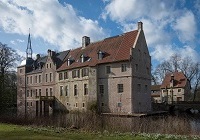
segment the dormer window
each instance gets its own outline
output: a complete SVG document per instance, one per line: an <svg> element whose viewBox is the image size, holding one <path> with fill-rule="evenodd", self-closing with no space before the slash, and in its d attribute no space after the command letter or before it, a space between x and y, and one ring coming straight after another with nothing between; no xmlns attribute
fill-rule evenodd
<svg viewBox="0 0 200 140"><path fill-rule="evenodd" d="M84 61L84 55L81 55L81 63L85 62Z"/></svg>
<svg viewBox="0 0 200 140"><path fill-rule="evenodd" d="M99 50L97 54L98 54L98 59L101 60L103 59L105 53Z"/></svg>
<svg viewBox="0 0 200 140"><path fill-rule="evenodd" d="M67 60L67 66L69 66L73 63L73 59L69 58Z"/></svg>

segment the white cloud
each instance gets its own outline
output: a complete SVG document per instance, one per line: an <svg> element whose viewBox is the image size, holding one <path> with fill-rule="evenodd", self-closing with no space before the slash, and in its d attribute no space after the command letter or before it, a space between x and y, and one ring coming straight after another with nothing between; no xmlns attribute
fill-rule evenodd
<svg viewBox="0 0 200 140"><path fill-rule="evenodd" d="M172 4L172 2L165 2L165 3L161 0L139 0L141 1L133 0L128 0L124 1L120 0L113 0L109 2L105 8L104 13L103 11L102 16L105 20L108 16L109 17L113 20L120 22L128 21L138 19L141 17L144 17L148 15L148 17L150 17L153 19L160 20L164 18L166 18L170 16L170 12L173 7Z"/></svg>
<svg viewBox="0 0 200 140"><path fill-rule="evenodd" d="M91 37L91 40L98 40L106 36L106 34L102 27L99 26L98 21L94 21L77 15L77 14L71 5L67 4L64 6L60 4L57 0L42 0L44 1L38 0L29 0L29 3L25 0L17 0L13 1L5 0L0 1L0 10L1 8L0 17L0 25L4 30L6 32L12 33L16 33L26 35L28 34L28 29L31 28L31 33L33 37L39 37L44 39L45 41L57 46L60 46L59 50L64 50L76 47L80 44L82 36L86 35Z"/></svg>
<svg viewBox="0 0 200 140"><path fill-rule="evenodd" d="M17 42L22 43L26 41L20 39L16 39Z"/></svg>
<svg viewBox="0 0 200 140"><path fill-rule="evenodd" d="M197 62L199 59L198 55L196 51L193 47L189 46L184 46L180 48L180 47L169 45L158 45L154 48L156 49L152 52L151 53L151 57L152 55L154 60L158 60L162 62L162 61L167 60L169 60L172 55L177 53L178 54L183 57L188 57L193 58L191 59Z"/></svg>
<svg viewBox="0 0 200 140"><path fill-rule="evenodd" d="M176 20L176 22L173 27L175 31L176 30L178 33L179 37L182 42L191 41L193 41L195 39L196 29L197 31L196 23L194 15L191 11L187 11L186 13Z"/></svg>
<svg viewBox="0 0 200 140"><path fill-rule="evenodd" d="M11 40L10 43L14 45L17 43L13 40Z"/></svg>
<svg viewBox="0 0 200 140"><path fill-rule="evenodd" d="M128 31L136 29L137 25L135 24L139 21L143 21L143 27L148 46L153 50L151 53L153 60L162 61L167 59L173 54L177 52L184 56L188 56L187 50L192 54L193 59L197 59L196 57L197 51L196 53L195 47L190 47L192 43L194 45L195 43L193 42L196 37L197 25L196 26L195 16L192 11L185 8L186 4L185 0L172 1L154 0L142 0L138 1L134 0L128 0L124 1L120 0L111 0L106 3L106 7L102 13L102 18L106 20L108 18L116 22L121 26L123 31ZM186 47L176 46L182 44L187 45ZM197 8L197 2L196 5ZM173 31L176 30L176 32Z"/></svg>

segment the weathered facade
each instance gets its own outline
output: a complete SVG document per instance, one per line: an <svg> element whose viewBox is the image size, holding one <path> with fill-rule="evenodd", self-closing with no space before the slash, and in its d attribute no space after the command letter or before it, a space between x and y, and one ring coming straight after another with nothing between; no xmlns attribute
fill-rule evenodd
<svg viewBox="0 0 200 140"><path fill-rule="evenodd" d="M161 95L161 88L160 90L161 85L152 85L151 88L151 99L153 103L160 103L162 102L161 98L162 100Z"/></svg>
<svg viewBox="0 0 200 140"><path fill-rule="evenodd" d="M190 93L191 88L189 80L186 77L182 72L174 72L166 75L161 86L161 98L162 102L166 102L170 104L174 102L181 101L188 101L191 97L191 91Z"/></svg>
<svg viewBox="0 0 200 140"><path fill-rule="evenodd" d="M32 108L37 110L42 110L42 107L46 104L56 110L66 110L71 111L75 110L82 111L89 109L93 106L97 106L98 111L102 112L125 113L130 113L147 112L151 110L151 58L149 54L143 30L142 22L138 22L138 29L124 34L108 38L97 42L91 43L89 37L84 36L82 39L82 47L65 52L65 56L62 57L60 65L57 64L57 60L52 59L53 51L49 51L47 57L46 57L40 72L36 70L32 69L23 73L20 73L20 69L25 69L29 65L25 65L18 67L18 77L26 77L26 81L23 81L24 85L18 85L18 109L24 110L25 101L26 102L32 101ZM34 97L27 97L25 100L25 92L29 89L34 91L41 88L41 95ZM43 80L41 84L32 84L26 82L32 77L33 78L40 74L41 74ZM47 96L54 97L53 105L45 101L52 101ZM55 54L57 59L63 52ZM40 102L44 100L44 104Z"/></svg>

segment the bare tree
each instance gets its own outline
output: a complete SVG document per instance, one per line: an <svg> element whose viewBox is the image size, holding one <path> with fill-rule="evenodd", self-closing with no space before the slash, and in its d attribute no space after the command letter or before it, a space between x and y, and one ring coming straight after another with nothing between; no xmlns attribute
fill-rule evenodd
<svg viewBox="0 0 200 140"><path fill-rule="evenodd" d="M197 90L200 86L200 63L196 62L195 62L189 57L182 57L179 55L175 54L173 55L172 55L170 59L166 61L163 62L156 67L155 71L152 72L152 74L153 76L157 83L162 83L166 74L169 73L179 71L183 72L183 73L187 78L190 82L191 86L193 90L194 96L193 100L195 100L197 92Z"/></svg>
<svg viewBox="0 0 200 140"><path fill-rule="evenodd" d="M3 75L4 71L6 71L11 68L16 67L17 61L20 61L21 60L21 56L17 54L16 50L13 49L9 47L5 44L2 44L0 41L0 64L1 72Z"/></svg>
<svg viewBox="0 0 200 140"><path fill-rule="evenodd" d="M1 108L0 111L2 111L2 106L3 104L4 108L7 103L7 101L11 101L10 98L17 94L16 93L16 76L16 72L10 72L8 71L16 67L17 63L17 62L21 60L21 56L17 54L16 50L13 49L9 47L5 44L2 44L0 41L0 104Z"/></svg>

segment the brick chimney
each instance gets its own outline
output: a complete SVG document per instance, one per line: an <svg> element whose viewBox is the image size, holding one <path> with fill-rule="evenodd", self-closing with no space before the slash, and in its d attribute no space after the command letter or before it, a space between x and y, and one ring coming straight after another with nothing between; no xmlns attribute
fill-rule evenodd
<svg viewBox="0 0 200 140"><path fill-rule="evenodd" d="M143 24L140 20L138 23L138 31L141 30L143 30Z"/></svg>
<svg viewBox="0 0 200 140"><path fill-rule="evenodd" d="M37 54L36 57L36 59L39 59L40 58L40 54Z"/></svg>
<svg viewBox="0 0 200 140"><path fill-rule="evenodd" d="M82 38L82 48L84 49L86 46L90 44L90 37L84 36Z"/></svg>
<svg viewBox="0 0 200 140"><path fill-rule="evenodd" d="M56 54L55 51L51 51L49 48L47 52L48 54L48 56L52 57Z"/></svg>

